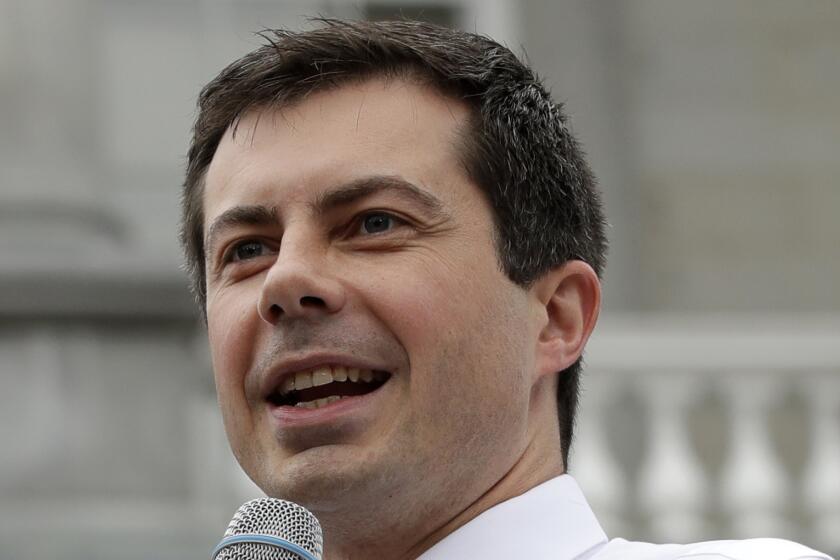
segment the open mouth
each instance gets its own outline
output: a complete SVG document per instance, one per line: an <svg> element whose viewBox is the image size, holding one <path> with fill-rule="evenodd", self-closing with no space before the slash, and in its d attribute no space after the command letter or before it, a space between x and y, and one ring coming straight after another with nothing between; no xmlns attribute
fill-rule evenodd
<svg viewBox="0 0 840 560"><path fill-rule="evenodd" d="M391 374L385 371L368 369L351 368L338 365L329 365L303 371L287 376L276 390L269 395L268 400L272 405L312 409L323 407L339 400L367 394L376 390L388 380Z"/></svg>

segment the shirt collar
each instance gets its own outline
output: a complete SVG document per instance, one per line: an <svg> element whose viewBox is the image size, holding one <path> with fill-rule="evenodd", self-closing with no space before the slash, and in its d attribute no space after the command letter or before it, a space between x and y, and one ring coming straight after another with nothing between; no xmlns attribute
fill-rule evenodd
<svg viewBox="0 0 840 560"><path fill-rule="evenodd" d="M446 537L420 556L417 560L445 560L469 558L480 558L487 560L518 558L562 560L575 558L592 549L607 542L606 535L600 526L575 480L570 475L562 475L545 482L518 496L503 502L482 513Z"/></svg>

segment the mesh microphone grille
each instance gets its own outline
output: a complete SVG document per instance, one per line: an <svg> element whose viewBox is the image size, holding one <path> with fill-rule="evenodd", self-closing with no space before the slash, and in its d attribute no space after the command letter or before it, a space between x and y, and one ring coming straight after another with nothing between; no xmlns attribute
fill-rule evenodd
<svg viewBox="0 0 840 560"><path fill-rule="evenodd" d="M313 554L319 560L322 556L322 534L319 522L310 512L298 504L278 499L262 498L248 501L240 507L229 524L225 537L242 534L254 533L279 537L297 545ZM282 550L274 546L254 543L239 543L227 547L218 552L214 560L301 560L299 555L289 551Z"/></svg>

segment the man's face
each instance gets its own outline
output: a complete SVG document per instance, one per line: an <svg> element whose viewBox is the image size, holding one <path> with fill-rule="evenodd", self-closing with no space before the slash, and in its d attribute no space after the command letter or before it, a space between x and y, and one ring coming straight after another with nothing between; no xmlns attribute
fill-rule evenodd
<svg viewBox="0 0 840 560"><path fill-rule="evenodd" d="M206 176L207 296L208 329L219 399L231 447L246 472L267 494L297 501L322 514L376 508L397 515L437 515L469 504L510 469L524 449L537 334L535 307L527 291L513 284L501 271L494 246L492 210L460 165L456 146L468 116L467 107L426 88L400 80L373 80L311 95L290 108L249 112L222 140ZM340 380L351 367L361 370L359 382ZM313 373L327 385L306 389L308 374ZM288 393L293 378L304 386ZM364 382L365 370L373 372L373 382ZM330 394L344 398L317 401Z"/></svg>

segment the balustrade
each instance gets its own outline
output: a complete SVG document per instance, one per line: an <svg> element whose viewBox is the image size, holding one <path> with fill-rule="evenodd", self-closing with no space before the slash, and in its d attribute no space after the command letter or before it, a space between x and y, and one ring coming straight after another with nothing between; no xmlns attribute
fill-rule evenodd
<svg viewBox="0 0 840 560"><path fill-rule="evenodd" d="M591 429L581 429L575 442L572 474L578 477L597 514L604 508L611 525L628 528L633 538L686 543L702 539L777 536L795 539L837 555L840 550L840 329L836 322L822 321L796 326L791 322L723 321L723 330L713 322L690 322L661 318L608 326L590 343L582 403L581 423L600 418ZM606 422L612 404L595 393L618 385L637 397L645 409L645 453L638 472L634 473L626 456L606 436L622 418ZM700 443L721 439L692 437L692 413L712 393L722 404L723 445L702 449ZM795 430L774 430L788 397L795 397L794 417L800 419L807 442L793 441ZM596 475L603 472L611 494L630 497L623 503L625 514L614 520L616 510L605 505ZM707 457L714 457L721 468L713 469Z"/></svg>

